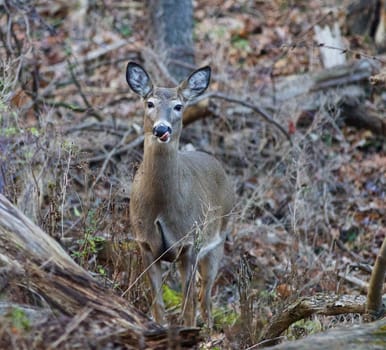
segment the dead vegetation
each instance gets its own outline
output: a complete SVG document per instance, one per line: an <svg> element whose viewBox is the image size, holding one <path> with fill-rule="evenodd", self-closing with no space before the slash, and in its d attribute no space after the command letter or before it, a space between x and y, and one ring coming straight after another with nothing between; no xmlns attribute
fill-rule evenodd
<svg viewBox="0 0 386 350"><path fill-rule="evenodd" d="M386 233L386 174L384 66L386 58L376 51L372 41L347 33L343 8L330 1L264 2L211 0L195 2L196 63L211 65L214 75L205 109L210 111L210 117L193 119L182 134L182 147L201 149L219 158L232 178L238 195L237 214L233 217L232 231L214 294L215 334L205 336L205 348L247 348L262 341L277 316L313 295L350 295L359 297L366 295L372 267ZM146 43L146 31L143 25L146 9L142 1L55 1L52 6L41 0L26 2L7 0L0 5L0 74L0 191L40 227L63 246L76 262L93 274L100 283L143 312L149 312L148 289L136 246L131 240L128 206L131 180L142 155L142 108L136 98L128 92L123 74L128 60L143 62L153 53ZM8 303L0 331L2 341L17 348L71 348L71 344L79 344L82 349L93 346L82 342L94 333L81 309L76 316L57 311L46 320L47 333L43 343L32 343L33 335L42 330L22 313L18 316L15 305L29 305L40 310L48 308L41 294L35 292L24 275L18 275L22 282L6 283L5 272L0 270L2 299ZM349 73L336 73L323 69L313 31L314 25L331 26L337 22L342 30ZM283 335L273 332L266 336L293 339L333 327L361 323L363 309L345 316L310 316L294 325ZM181 288L173 265L164 271L168 286L177 291ZM172 322L178 313L173 304L168 312ZM63 326L71 324L63 339ZM27 339L27 343L19 343L20 338Z"/></svg>

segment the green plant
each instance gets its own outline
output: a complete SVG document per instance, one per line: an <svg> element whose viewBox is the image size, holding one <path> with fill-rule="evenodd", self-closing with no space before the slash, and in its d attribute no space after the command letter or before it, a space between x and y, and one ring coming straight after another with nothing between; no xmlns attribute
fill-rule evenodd
<svg viewBox="0 0 386 350"><path fill-rule="evenodd" d="M321 323L318 319L314 318L315 319L303 319L294 323L288 330L288 339L295 340L300 338L306 335L317 333L322 331L322 327Z"/></svg>
<svg viewBox="0 0 386 350"><path fill-rule="evenodd" d="M31 134L36 137L39 137L40 135L40 131L35 127L31 127L28 129Z"/></svg>
<svg viewBox="0 0 386 350"><path fill-rule="evenodd" d="M123 37L130 37L132 35L132 31L131 27L127 24L122 24L118 29L120 33Z"/></svg>
<svg viewBox="0 0 386 350"><path fill-rule="evenodd" d="M94 236L97 229L97 225L96 214L94 210L90 210L87 214L85 225L84 236L82 239L78 240L79 246L79 250L72 252L72 256L79 259L80 264L87 268L86 263L91 255L97 254L100 249L101 251L104 241L105 243L105 238L98 236ZM99 274L103 275L107 274L105 270L101 271L100 266L97 267Z"/></svg>
<svg viewBox="0 0 386 350"><path fill-rule="evenodd" d="M16 307L13 307L9 315L12 323L12 326L18 330L29 330L30 328L30 321L27 316L24 310L20 308Z"/></svg>
<svg viewBox="0 0 386 350"><path fill-rule="evenodd" d="M101 265L98 265L97 267L97 271L100 276L105 277L107 276L107 272L105 268Z"/></svg>
<svg viewBox="0 0 386 350"><path fill-rule="evenodd" d="M181 306L182 300L182 295L179 291L178 293L165 284L162 286L163 298L166 308L170 309L171 308L176 308Z"/></svg>
<svg viewBox="0 0 386 350"><path fill-rule="evenodd" d="M213 316L214 324L215 328L221 329L227 326L231 326L235 324L239 317L239 316L234 310L223 307L219 307L221 308L214 308L213 312Z"/></svg>
<svg viewBox="0 0 386 350"><path fill-rule="evenodd" d="M239 50L248 52L250 51L250 47L249 42L247 39L237 36L233 36L231 40L233 47Z"/></svg>
<svg viewBox="0 0 386 350"><path fill-rule="evenodd" d="M2 130L3 135L6 137L10 137L18 135L19 131L16 127L7 127Z"/></svg>

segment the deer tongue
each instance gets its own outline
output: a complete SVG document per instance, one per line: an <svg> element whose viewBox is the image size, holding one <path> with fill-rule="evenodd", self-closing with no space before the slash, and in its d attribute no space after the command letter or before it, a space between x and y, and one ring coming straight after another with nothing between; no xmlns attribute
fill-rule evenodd
<svg viewBox="0 0 386 350"><path fill-rule="evenodd" d="M165 132L162 136L159 137L160 140L164 142L168 141L169 137L170 137L170 133L169 132Z"/></svg>

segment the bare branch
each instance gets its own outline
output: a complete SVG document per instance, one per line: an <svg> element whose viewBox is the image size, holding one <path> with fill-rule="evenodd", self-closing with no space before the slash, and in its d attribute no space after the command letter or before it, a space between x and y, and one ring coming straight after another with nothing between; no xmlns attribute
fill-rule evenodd
<svg viewBox="0 0 386 350"><path fill-rule="evenodd" d="M97 156L87 159L88 162L96 162L104 160L109 157L110 157L124 153L131 149L136 147L142 143L144 139L144 135L141 135L136 138L128 144L122 147L114 147L114 151L109 153L110 154L106 155Z"/></svg>
<svg viewBox="0 0 386 350"><path fill-rule="evenodd" d="M69 61L71 60L67 60L68 66L70 71L71 77L75 85L76 86L83 101L87 107L89 111L92 111L92 113L98 120L99 121L103 120L103 118L100 114L96 112L94 107L91 105L83 91L81 86L78 80L74 71L74 65Z"/></svg>
<svg viewBox="0 0 386 350"><path fill-rule="evenodd" d="M262 339L271 339L279 337L291 324L314 314L329 316L350 313L355 313L364 314L366 299L364 296L340 295L342 296L321 294L310 297L304 297L288 306L281 312L276 314L263 332ZM277 341L273 341L274 344Z"/></svg>
<svg viewBox="0 0 386 350"><path fill-rule="evenodd" d="M265 121L273 125L280 130L281 133L286 137L288 141L292 144L291 138L288 132L279 123L272 119L272 117L261 107L255 105L245 100L224 94L220 92L214 92L203 95L200 99L210 98L214 98L226 100L226 101L239 104L251 109L255 112L259 114Z"/></svg>

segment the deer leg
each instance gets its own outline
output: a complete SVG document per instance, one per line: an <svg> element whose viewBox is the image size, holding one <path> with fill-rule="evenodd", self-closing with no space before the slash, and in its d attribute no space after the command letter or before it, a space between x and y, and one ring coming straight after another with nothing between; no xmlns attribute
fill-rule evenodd
<svg viewBox="0 0 386 350"><path fill-rule="evenodd" d="M193 246L188 247L183 249L179 258L180 262L179 267L182 283L183 291L182 316L185 326L195 326L196 320L196 304L195 285L195 281L196 259Z"/></svg>
<svg viewBox="0 0 386 350"><path fill-rule="evenodd" d="M153 255L149 249L144 249L141 245L141 250L143 262L147 269L147 273L149 280L151 289L152 299L152 314L156 322L160 324L165 325L166 324L164 316L165 310L163 299L162 290L162 276L161 261L154 261Z"/></svg>
<svg viewBox="0 0 386 350"><path fill-rule="evenodd" d="M199 261L199 271L201 279L201 285L199 293L199 299L200 305L201 315L204 321L211 330L213 327L213 322L211 310L211 293L217 274L219 268L220 262L223 256L223 244L219 244L214 246L212 250L206 252L206 254L202 256Z"/></svg>

